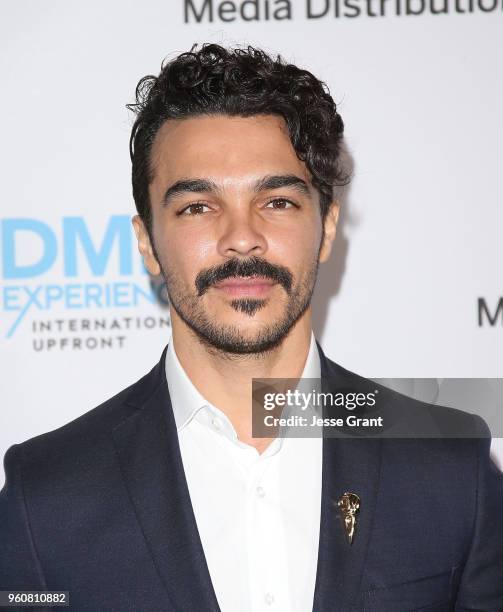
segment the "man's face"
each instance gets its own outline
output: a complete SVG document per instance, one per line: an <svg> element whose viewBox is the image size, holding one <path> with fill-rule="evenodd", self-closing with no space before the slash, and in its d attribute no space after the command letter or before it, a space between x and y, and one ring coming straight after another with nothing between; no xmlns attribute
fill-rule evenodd
<svg viewBox="0 0 503 612"><path fill-rule="evenodd" d="M149 188L152 213L151 241L139 217L133 219L140 249L150 274L164 274L173 311L206 343L229 353L258 353L277 346L308 308L315 283L318 263L328 257L334 236L337 213L335 204L326 219L324 240L318 193L312 186L307 168L296 156L283 119L275 116L233 117L220 115L167 121L156 134L151 157L154 177Z"/></svg>

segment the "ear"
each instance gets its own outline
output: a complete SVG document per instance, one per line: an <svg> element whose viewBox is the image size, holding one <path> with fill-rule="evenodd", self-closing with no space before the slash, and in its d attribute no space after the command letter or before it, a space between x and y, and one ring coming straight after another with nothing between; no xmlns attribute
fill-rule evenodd
<svg viewBox="0 0 503 612"><path fill-rule="evenodd" d="M138 245L138 249L142 256L146 268L151 275L156 276L161 273L161 268L154 254L149 234L141 218L137 214L132 218L132 222L136 236Z"/></svg>
<svg viewBox="0 0 503 612"><path fill-rule="evenodd" d="M336 233L336 229L340 206L339 201L334 200L330 205L324 221L324 239L320 249L319 259L320 263L326 262L329 259Z"/></svg>

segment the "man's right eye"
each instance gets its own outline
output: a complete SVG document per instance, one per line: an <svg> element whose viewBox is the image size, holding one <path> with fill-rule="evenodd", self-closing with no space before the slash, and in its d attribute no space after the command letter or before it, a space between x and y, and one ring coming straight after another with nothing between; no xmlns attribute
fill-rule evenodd
<svg viewBox="0 0 503 612"><path fill-rule="evenodd" d="M181 215L186 215L190 216L202 214L207 211L203 209L210 210L209 206L203 203L194 203L187 206L176 214Z"/></svg>

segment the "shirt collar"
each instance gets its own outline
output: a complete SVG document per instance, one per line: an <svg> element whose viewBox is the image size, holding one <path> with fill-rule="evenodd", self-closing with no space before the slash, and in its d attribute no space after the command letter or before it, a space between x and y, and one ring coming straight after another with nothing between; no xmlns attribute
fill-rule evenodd
<svg viewBox="0 0 503 612"><path fill-rule="evenodd" d="M222 432L237 441L237 435L230 421L222 411L208 402L196 388L183 368L177 356L173 340L170 340L166 354L165 370L177 432L185 427L200 413L204 421L209 425L217 419ZM301 378L314 378L319 379L321 370L319 354L314 333L311 333L311 340L308 354ZM207 411L201 411L204 407Z"/></svg>

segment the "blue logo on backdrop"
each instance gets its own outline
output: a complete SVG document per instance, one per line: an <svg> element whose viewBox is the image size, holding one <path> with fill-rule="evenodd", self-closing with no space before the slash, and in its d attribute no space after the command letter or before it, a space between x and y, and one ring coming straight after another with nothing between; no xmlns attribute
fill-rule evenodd
<svg viewBox="0 0 503 612"><path fill-rule="evenodd" d="M130 215L115 215L110 217L104 231L97 232L94 228L90 228L83 217L75 216L63 217L60 225L56 228L41 220L30 218L13 218L1 220L0 237L3 282L0 295L1 307L5 313L12 312L14 318L4 335L11 337L28 313L36 311L42 313L56 308L68 311L83 309L127 308L139 306L144 303L154 304L159 301L166 303L165 285L152 286L136 249ZM66 280L61 283L43 282L43 276L56 272ZM144 278L144 283L138 283L131 277L139 272ZM26 255L36 251L35 261L26 262Z"/></svg>

